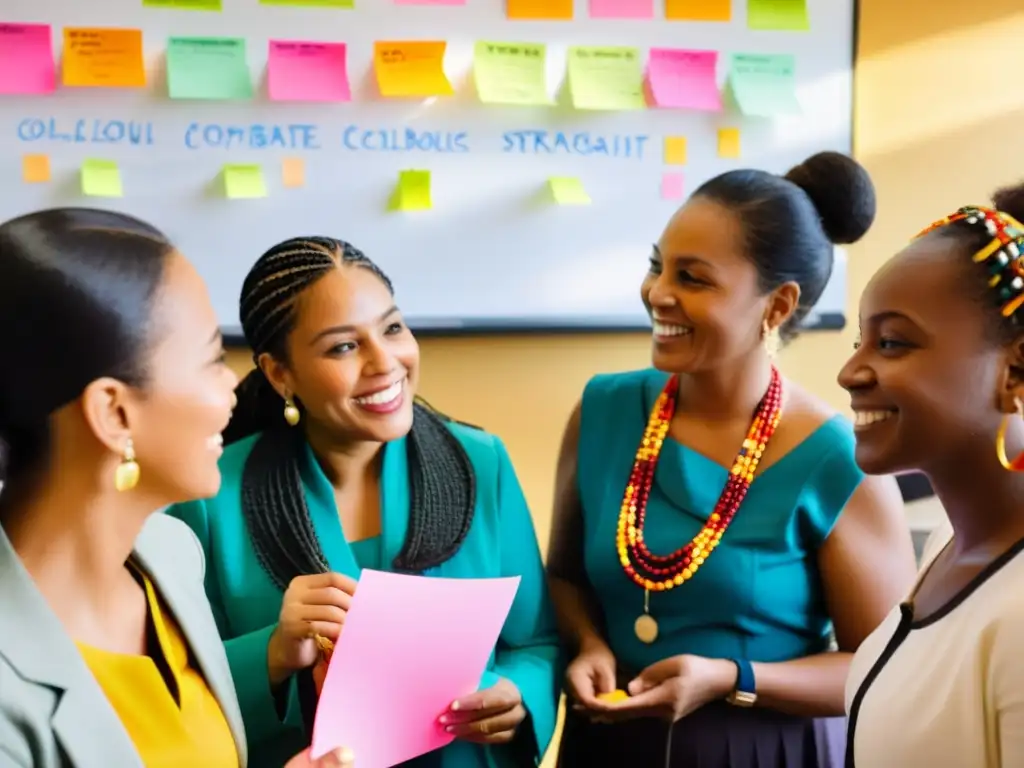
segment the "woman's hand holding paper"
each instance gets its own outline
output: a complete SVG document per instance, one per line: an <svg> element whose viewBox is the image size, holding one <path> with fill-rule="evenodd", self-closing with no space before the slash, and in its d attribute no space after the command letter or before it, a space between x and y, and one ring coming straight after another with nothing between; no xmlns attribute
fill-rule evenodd
<svg viewBox="0 0 1024 768"><path fill-rule="evenodd" d="M509 680L502 678L495 685L457 700L441 718L441 723L447 730L458 738L483 744L500 744L510 742L527 714L518 688Z"/></svg>

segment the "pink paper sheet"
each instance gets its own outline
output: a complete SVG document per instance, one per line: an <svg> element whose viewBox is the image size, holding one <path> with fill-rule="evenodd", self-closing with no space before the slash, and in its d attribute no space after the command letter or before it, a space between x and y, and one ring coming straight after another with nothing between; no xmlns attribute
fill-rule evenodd
<svg viewBox="0 0 1024 768"><path fill-rule="evenodd" d="M453 579L422 577L363 570L340 638L333 652L315 716L311 754L314 759L342 745L353 748L359 768L387 768L449 744L453 739L437 721L455 699L476 691L518 589L520 577L495 579Z"/></svg>
<svg viewBox="0 0 1024 768"><path fill-rule="evenodd" d="M591 18L653 19L654 15L654 0L590 0L589 8Z"/></svg>
<svg viewBox="0 0 1024 768"><path fill-rule="evenodd" d="M707 51L664 48L651 48L648 66L648 80L654 102L658 107L719 111L722 107L721 93L717 83L716 75L718 55L717 51Z"/></svg>
<svg viewBox="0 0 1024 768"><path fill-rule="evenodd" d="M346 45L342 43L330 43L272 40L269 44L268 73L268 90L270 99L274 101L345 102L352 100L346 65Z"/></svg>
<svg viewBox="0 0 1024 768"><path fill-rule="evenodd" d="M395 5L466 5L466 0L395 0Z"/></svg>
<svg viewBox="0 0 1024 768"><path fill-rule="evenodd" d="M16 95L52 93L55 89L55 64L52 47L50 24L26 24L0 23L0 94Z"/></svg>

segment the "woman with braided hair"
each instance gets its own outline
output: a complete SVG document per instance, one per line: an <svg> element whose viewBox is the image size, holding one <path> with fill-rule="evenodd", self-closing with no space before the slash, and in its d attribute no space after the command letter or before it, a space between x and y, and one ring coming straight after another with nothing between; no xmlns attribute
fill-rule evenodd
<svg viewBox="0 0 1024 768"><path fill-rule="evenodd" d="M458 578L521 576L521 582L513 607L478 692L459 701L441 718L457 740L411 764L441 768L535 765L547 747L555 726L559 680L557 636L532 520L506 450L496 436L450 420L415 400L419 369L419 348L397 308L389 278L357 248L332 238L310 237L284 241L260 257L245 280L241 297L241 322L258 367L238 387L238 404L225 435L221 492L214 498L173 508L171 513L189 524L202 542L209 562L205 583L225 643L252 749L251 765L277 768L307 741L316 690L311 671L320 658L320 647L338 637L361 568Z"/></svg>
<svg viewBox="0 0 1024 768"><path fill-rule="evenodd" d="M1024 259L1024 190L1023 186L996 193L993 207L965 207L927 228L873 277L860 301L860 342L839 376L857 414L856 461L865 472L876 475L918 470L928 478L949 519L925 545L919 578L879 627L862 644L852 662L846 690L849 719L846 768L902 768L912 766L994 768L1024 765L1024 664L1020 651L1024 628L1024 452L1010 458L1024 443Z"/></svg>

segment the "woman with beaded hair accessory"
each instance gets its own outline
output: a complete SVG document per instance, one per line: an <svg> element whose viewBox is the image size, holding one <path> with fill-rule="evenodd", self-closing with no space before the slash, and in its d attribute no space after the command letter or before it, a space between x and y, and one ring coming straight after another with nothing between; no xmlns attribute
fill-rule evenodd
<svg viewBox="0 0 1024 768"><path fill-rule="evenodd" d="M557 633L532 520L508 454L498 437L451 420L415 399L419 377L419 347L397 308L390 279L366 255L348 243L325 237L305 237L279 243L258 259L243 283L240 321L258 367L240 384L236 412L225 433L224 484L216 497L170 510L194 529L208 556L206 586L226 646L252 748L252 765L274 768L309 740L312 716L327 657L339 635L362 567L451 578L522 577L514 603L479 689L438 713L440 724L457 740L411 763L424 768L462 768L536 765L555 729L560 671Z"/></svg>
<svg viewBox="0 0 1024 768"><path fill-rule="evenodd" d="M993 207L967 206L930 225L874 275L860 301L860 343L838 377L858 415L856 459L865 473L886 474L915 470L926 474L949 519L934 532L924 549L919 577L900 603L856 652L847 685L849 725L847 768L901 768L921 765L993 768L1024 765L1024 668L1020 651L1024 628L1024 453L1024 426L1021 422L1024 380L1024 185L995 193Z"/></svg>
<svg viewBox="0 0 1024 768"><path fill-rule="evenodd" d="M575 657L566 673L570 705L559 760L561 768L617 764L640 768L803 768L840 765L843 755L843 685L852 653L895 604L914 574L914 555L898 489L891 479L865 478L854 462L851 424L781 374L772 360L776 340L790 340L821 295L832 271L834 243L854 243L869 229L875 213L874 189L864 169L844 155L822 152L780 177L760 170L732 170L703 184L671 220L652 252L640 293L653 321L652 369L596 376L589 382L567 426L560 456L548 570L563 636Z"/></svg>

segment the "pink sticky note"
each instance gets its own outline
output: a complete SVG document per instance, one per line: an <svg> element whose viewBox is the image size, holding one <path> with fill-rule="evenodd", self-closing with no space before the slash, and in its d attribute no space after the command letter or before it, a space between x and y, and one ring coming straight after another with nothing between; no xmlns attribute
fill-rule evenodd
<svg viewBox="0 0 1024 768"><path fill-rule="evenodd" d="M330 43L272 40L269 43L268 74L268 89L270 99L275 101L346 102L352 100L346 65L346 45L342 43Z"/></svg>
<svg viewBox="0 0 1024 768"><path fill-rule="evenodd" d="M667 200L682 199L684 190L684 181L683 174L679 173L665 173L662 178L661 191L662 198Z"/></svg>
<svg viewBox="0 0 1024 768"><path fill-rule="evenodd" d="M716 77L718 51L689 50L665 48L651 48L648 66L648 79L655 104L660 107L720 111L722 106L721 94Z"/></svg>
<svg viewBox="0 0 1024 768"><path fill-rule="evenodd" d="M11 24L0 24L0 94L39 94L52 93L55 89L55 64L52 47L50 24Z"/></svg>
<svg viewBox="0 0 1024 768"><path fill-rule="evenodd" d="M453 739L437 721L456 699L476 691L512 604L520 581L519 577L494 579L454 579L423 577L363 570L341 635L332 654L314 720L311 755L315 759L342 745L354 750L359 768L388 768L449 744Z"/></svg>
<svg viewBox="0 0 1024 768"><path fill-rule="evenodd" d="M462 5L466 5L466 0L394 0L396 5L445 5L449 6Z"/></svg>
<svg viewBox="0 0 1024 768"><path fill-rule="evenodd" d="M589 7L591 18L650 19L654 17L654 0L590 0Z"/></svg>

